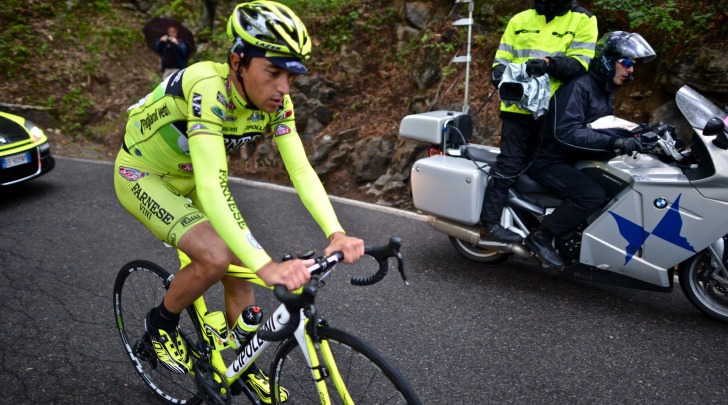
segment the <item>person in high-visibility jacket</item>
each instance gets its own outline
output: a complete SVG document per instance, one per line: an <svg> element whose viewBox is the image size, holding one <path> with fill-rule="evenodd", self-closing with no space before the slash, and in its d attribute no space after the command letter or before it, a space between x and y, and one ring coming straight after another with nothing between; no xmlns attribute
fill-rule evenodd
<svg viewBox="0 0 728 405"><path fill-rule="evenodd" d="M533 7L517 14L511 18L503 34L493 62L491 82L498 87L507 65L526 63L526 72L532 76L549 74L551 96L564 82L585 74L594 55L598 32L596 16L572 0L535 0ZM525 170L539 144L539 133L544 117L534 118L531 112L520 109L517 105L501 102L500 117L502 122L500 148L500 154L492 170L483 203L480 232L481 239L512 243L520 242L523 237L501 225L501 216L510 188Z"/></svg>

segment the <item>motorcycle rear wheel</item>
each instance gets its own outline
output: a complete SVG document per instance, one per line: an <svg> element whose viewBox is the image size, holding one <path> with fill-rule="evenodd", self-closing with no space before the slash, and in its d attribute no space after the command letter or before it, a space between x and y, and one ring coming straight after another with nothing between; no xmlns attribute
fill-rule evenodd
<svg viewBox="0 0 728 405"><path fill-rule="evenodd" d="M490 264L496 264L506 260L513 254L509 253L503 253L483 248L479 246L471 244L451 236L449 236L450 241L455 249L459 253L468 259L481 263Z"/></svg>
<svg viewBox="0 0 728 405"><path fill-rule="evenodd" d="M720 258L713 257L710 251L704 250L679 265L679 282L684 293L690 302L709 317L724 322L728 322L728 273L717 266Z"/></svg>

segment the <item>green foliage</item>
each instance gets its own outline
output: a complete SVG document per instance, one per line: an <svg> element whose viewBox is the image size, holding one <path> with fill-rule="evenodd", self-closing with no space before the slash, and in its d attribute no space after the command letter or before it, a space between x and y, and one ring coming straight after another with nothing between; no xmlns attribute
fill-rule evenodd
<svg viewBox="0 0 728 405"><path fill-rule="evenodd" d="M619 30L629 30L638 32L644 36L658 53L670 55L677 55L703 42L726 34L725 21L726 14L721 2L707 1L699 1L687 2L676 0L593 0L590 10L596 14L600 24L600 32ZM724 24L720 23L722 17Z"/></svg>
<svg viewBox="0 0 728 405"><path fill-rule="evenodd" d="M11 79L18 69L27 63L28 58L32 53L32 47L27 45L30 41L23 41L32 35L32 31L29 26L22 23L17 23L0 30L0 55L2 55L2 67L7 79Z"/></svg>
<svg viewBox="0 0 728 405"><path fill-rule="evenodd" d="M66 1L66 7L77 12L89 12L93 13L100 12L108 12L110 9L110 0L77 0L73 1Z"/></svg>
<svg viewBox="0 0 728 405"><path fill-rule="evenodd" d="M199 17L200 6L196 4L194 5L188 0L174 0L168 3L170 4L165 4L155 11L154 16L158 17L162 16L174 19L181 22L194 21Z"/></svg>
<svg viewBox="0 0 728 405"><path fill-rule="evenodd" d="M348 3L352 3L350 1L342 0L276 0L280 3L289 7L301 17L304 13L310 15L316 15L329 14L333 11L340 9Z"/></svg>
<svg viewBox="0 0 728 405"><path fill-rule="evenodd" d="M51 6L42 4L37 7L29 8L26 0L5 0L0 5L0 18L2 29L0 29L0 71L0 76L5 80L10 80L18 74L23 73L23 68L28 62L33 53L37 51L36 46L44 41L38 40L30 24L32 18L46 18L54 14Z"/></svg>
<svg viewBox="0 0 728 405"><path fill-rule="evenodd" d="M372 101L370 97L367 97L363 99L358 99L354 101L351 105L351 108L355 111L359 111L367 109L371 104Z"/></svg>
<svg viewBox="0 0 728 405"><path fill-rule="evenodd" d="M24 97L27 103L46 103L58 111L63 132L77 136L89 136L87 125L94 113L93 90L87 83L88 78L99 74L103 60L111 56L120 58L128 54L130 49L144 46L143 36L138 26L121 17L121 12L112 0L71 0L65 1L35 0L30 8L27 0L3 0L0 4L0 19L4 28L0 31L0 75L3 81L23 77L27 78ZM40 67L45 67L42 74L34 75ZM52 96L62 88L63 96Z"/></svg>
<svg viewBox="0 0 728 405"><path fill-rule="evenodd" d="M316 32L323 40L321 45L325 49L333 50L338 49L343 45L349 42L353 37L355 24L359 18L359 13L355 10L351 10L345 13L337 14L316 25L316 29L311 29L312 33Z"/></svg>
<svg viewBox="0 0 728 405"><path fill-rule="evenodd" d="M465 42L465 38L466 34L465 30L455 32L453 39L445 41L433 36L429 31L425 31L424 35L421 37L420 42L422 47L429 50L438 50L447 55L452 55L460 49Z"/></svg>
<svg viewBox="0 0 728 405"><path fill-rule="evenodd" d="M81 90L77 89L73 89L58 99L56 96L50 96L46 102L47 106L55 108L59 111L59 118L64 123L63 128L63 132L69 134L73 137L80 135L86 135L83 127L93 112L94 105L93 101L83 94Z"/></svg>
<svg viewBox="0 0 728 405"><path fill-rule="evenodd" d="M457 69L451 65L447 65L443 67L442 74L443 79L447 79L450 75L457 73Z"/></svg>

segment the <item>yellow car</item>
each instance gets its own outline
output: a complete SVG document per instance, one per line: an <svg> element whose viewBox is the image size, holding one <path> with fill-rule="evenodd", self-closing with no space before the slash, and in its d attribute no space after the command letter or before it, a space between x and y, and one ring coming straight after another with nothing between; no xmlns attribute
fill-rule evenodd
<svg viewBox="0 0 728 405"><path fill-rule="evenodd" d="M19 116L0 111L0 186L5 186L29 180L42 175L52 170L55 163L51 153L48 139L40 127Z"/></svg>

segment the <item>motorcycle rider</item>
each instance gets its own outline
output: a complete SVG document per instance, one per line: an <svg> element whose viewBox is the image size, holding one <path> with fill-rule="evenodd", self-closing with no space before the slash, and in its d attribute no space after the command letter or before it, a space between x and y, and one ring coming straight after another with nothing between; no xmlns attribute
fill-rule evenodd
<svg viewBox="0 0 728 405"><path fill-rule="evenodd" d="M552 245L554 238L564 235L575 228L606 202L606 193L602 186L574 166L576 161L607 156L613 157L614 153L630 155L642 151L642 145L636 137L621 137L590 129L588 124L601 117L614 114L613 98L616 91L634 79L632 75L636 64L651 61L657 56L654 51L639 33L617 31L604 34L597 44L595 57L592 61L587 74L563 85L552 98L542 131L543 141L528 172L534 180L563 197L563 202L549 215L545 216L538 229L527 236L525 243L543 262L554 268L564 268L564 262Z"/></svg>
<svg viewBox="0 0 728 405"><path fill-rule="evenodd" d="M509 63L527 63L527 73L532 76L548 74L551 95L565 82L585 74L592 59L598 34L597 20L595 16L572 0L535 0L532 8L512 16L503 34L493 63L491 81L497 88ZM522 240L519 235L501 226L500 220L510 187L527 166L528 161L537 145L538 134L544 118L535 119L530 112L513 105L509 106L501 101L500 116L502 122L500 152L485 193L481 215L481 239L513 243Z"/></svg>

